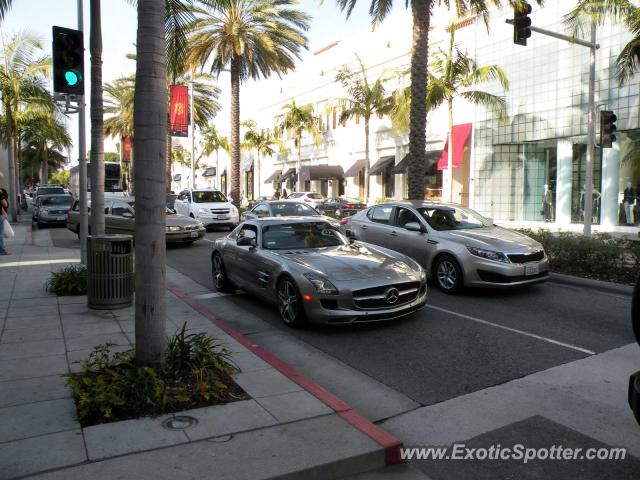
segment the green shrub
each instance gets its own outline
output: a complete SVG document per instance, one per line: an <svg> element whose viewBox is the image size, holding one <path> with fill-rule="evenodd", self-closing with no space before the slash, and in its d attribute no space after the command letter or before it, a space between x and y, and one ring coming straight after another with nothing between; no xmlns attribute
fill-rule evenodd
<svg viewBox="0 0 640 480"><path fill-rule="evenodd" d="M638 273L640 269L640 242L624 238L619 238L606 234L595 234L590 237L566 232L553 233L548 231L519 230L542 244L550 260L550 268L554 272L619 283L632 284L636 282Z"/></svg>
<svg viewBox="0 0 640 480"><path fill-rule="evenodd" d="M240 370L231 362L230 351L219 343L210 335L201 333L195 334L187 333L185 323L168 341L165 364L161 367L142 366L135 363L133 351L113 352L110 344L100 345L93 350L87 361L81 363L81 372L66 375L68 384L73 392L81 425L86 426L144 416L154 416L186 409L247 398L246 394L230 376Z"/></svg>
<svg viewBox="0 0 640 480"><path fill-rule="evenodd" d="M52 273L50 278L47 282L46 286L47 290L60 296L71 295L83 295L87 293L87 270L85 265L78 264L68 266L58 271Z"/></svg>

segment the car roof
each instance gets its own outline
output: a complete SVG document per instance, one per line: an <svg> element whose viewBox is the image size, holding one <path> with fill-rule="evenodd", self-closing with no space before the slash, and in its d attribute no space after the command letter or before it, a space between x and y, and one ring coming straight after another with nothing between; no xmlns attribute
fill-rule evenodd
<svg viewBox="0 0 640 480"><path fill-rule="evenodd" d="M300 201L292 202L294 201L289 201L285 199L281 200L268 200L260 201L259 204L269 204L267 205L276 204L282 204L291 205L300 204L308 206L311 208L314 208L304 202Z"/></svg>
<svg viewBox="0 0 640 480"><path fill-rule="evenodd" d="M59 193L57 194L51 194L41 195L39 196L43 198L58 197L68 197L73 196L69 193Z"/></svg>
<svg viewBox="0 0 640 480"><path fill-rule="evenodd" d="M460 204L451 202L445 202L441 201L439 202L419 200L409 201L411 200L402 200L400 201L389 201L374 205L372 206L380 206L384 205L393 206L408 206L416 208L429 207L435 208L440 207L464 207Z"/></svg>
<svg viewBox="0 0 640 480"><path fill-rule="evenodd" d="M328 220L323 218L319 218L316 216L283 216L281 217L263 217L256 219L247 220L245 223L253 223L261 225L289 224L296 223L303 223L307 222L312 223L322 222L323 221L328 223Z"/></svg>

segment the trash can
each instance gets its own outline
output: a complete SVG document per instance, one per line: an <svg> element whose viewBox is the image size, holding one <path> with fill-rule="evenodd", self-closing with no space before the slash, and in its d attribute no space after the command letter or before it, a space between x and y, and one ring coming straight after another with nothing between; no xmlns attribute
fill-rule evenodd
<svg viewBox="0 0 640 480"><path fill-rule="evenodd" d="M88 301L88 306L93 309L112 309L123 308L131 305L133 301L134 283L133 250L133 236L114 234L110 235L91 236L87 237L87 257L88 283L87 287Z"/></svg>

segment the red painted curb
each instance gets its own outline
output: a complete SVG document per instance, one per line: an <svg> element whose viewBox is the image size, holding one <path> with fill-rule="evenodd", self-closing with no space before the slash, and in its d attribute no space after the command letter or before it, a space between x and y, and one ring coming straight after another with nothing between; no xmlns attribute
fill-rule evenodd
<svg viewBox="0 0 640 480"><path fill-rule="evenodd" d="M355 410L348 404L310 379L306 377L291 366L253 342L222 320L213 315L204 305L183 292L174 285L167 282L166 288L236 340L241 344L295 383L324 403L351 425L383 447L385 451L385 465L394 465L402 462L400 458L400 449L403 445L401 441L367 419Z"/></svg>

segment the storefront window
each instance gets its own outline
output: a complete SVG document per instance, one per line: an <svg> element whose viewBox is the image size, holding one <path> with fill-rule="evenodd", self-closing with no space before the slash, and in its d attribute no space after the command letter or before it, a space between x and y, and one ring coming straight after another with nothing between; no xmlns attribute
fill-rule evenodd
<svg viewBox="0 0 640 480"><path fill-rule="evenodd" d="M620 150L620 160L618 180L618 223L621 225L640 225L640 129L635 131L623 132L617 134L618 143ZM629 201L629 184L632 191L635 192L636 200L633 206ZM625 202L624 190L627 190L627 202Z"/></svg>
<svg viewBox="0 0 640 480"><path fill-rule="evenodd" d="M585 180L586 176L586 160L587 146L584 144L573 144L573 150L572 193L572 210L571 219L572 223L584 223L585 190L586 186ZM600 191L602 168L602 149L596 147L594 156L593 175L592 219L592 224L597 225L600 223L600 219L602 195Z"/></svg>

